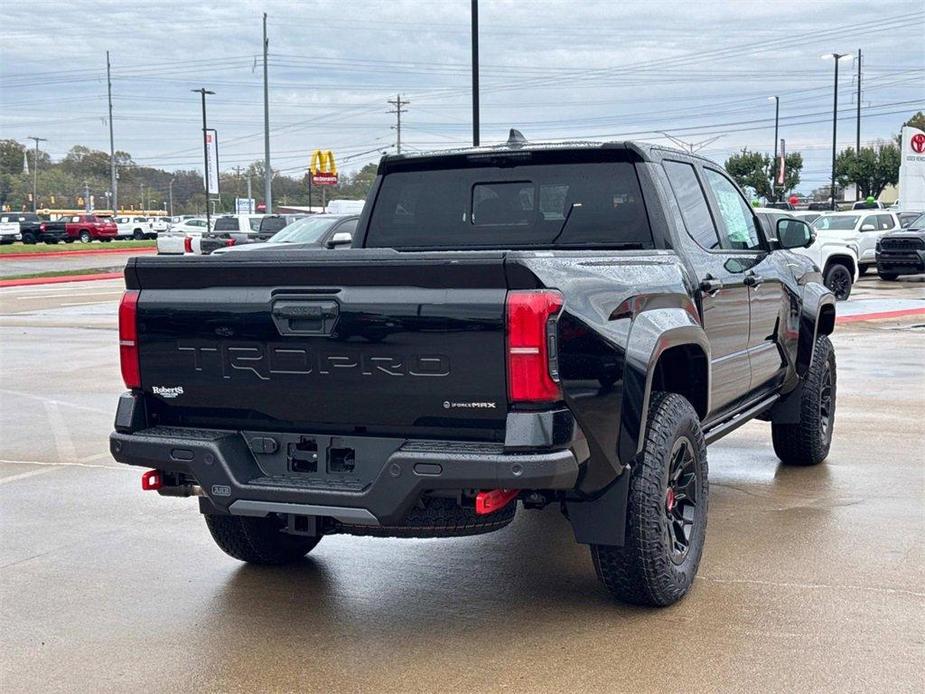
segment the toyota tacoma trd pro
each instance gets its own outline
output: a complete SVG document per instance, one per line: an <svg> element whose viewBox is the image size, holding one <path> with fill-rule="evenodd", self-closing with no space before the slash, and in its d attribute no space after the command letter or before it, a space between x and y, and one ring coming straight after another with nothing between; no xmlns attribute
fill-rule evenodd
<svg viewBox="0 0 925 694"><path fill-rule="evenodd" d="M681 152L637 143L529 144L514 133L506 145L433 154L384 157L350 248L339 253L301 249L180 258L140 256L129 261L119 323L122 375L130 391L121 396L110 444L116 461L146 467L141 486L171 495L195 496L218 547L239 560L263 564L297 561L331 533L402 537L456 536L492 531L510 524L517 509L557 505L568 518L578 542L589 545L599 579L620 600L649 605L670 605L689 591L705 541L709 492L706 446L755 417L769 421L774 450L784 464L815 465L829 452L835 413L834 300L810 259L787 250L812 243L812 230L801 220L783 219L767 234L737 186L718 165Z"/></svg>

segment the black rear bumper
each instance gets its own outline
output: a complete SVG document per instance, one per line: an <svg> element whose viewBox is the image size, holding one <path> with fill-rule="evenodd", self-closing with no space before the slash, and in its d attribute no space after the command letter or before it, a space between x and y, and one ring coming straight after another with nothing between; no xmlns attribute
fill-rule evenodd
<svg viewBox="0 0 925 694"><path fill-rule="evenodd" d="M194 477L211 504L211 511L241 515L265 515L272 512L331 517L346 523L374 525L399 525L421 494L430 490L491 489L571 490L576 486L580 462L571 448L507 453L503 444L433 441L357 436L302 435L163 427L152 427L131 431L132 426L120 426L117 414L117 431L110 435L110 448L115 461ZM292 471L292 448L309 440L318 452L315 474ZM348 473L331 473L333 455L348 450L355 458L355 468ZM120 415L126 414L120 405Z"/></svg>

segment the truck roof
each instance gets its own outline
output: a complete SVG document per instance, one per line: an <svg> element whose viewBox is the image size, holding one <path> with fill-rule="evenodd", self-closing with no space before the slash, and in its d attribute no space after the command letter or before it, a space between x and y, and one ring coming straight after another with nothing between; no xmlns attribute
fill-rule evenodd
<svg viewBox="0 0 925 694"><path fill-rule="evenodd" d="M660 160L665 155L677 156L713 163L709 160L679 149L638 141L591 141L583 140L552 142L529 142L517 131L512 128L508 141L499 144L441 150L385 155L380 162L380 173L395 163L435 161L446 158L471 157L499 155L513 155L530 152L585 151L597 149L624 150L634 153L641 161L651 162Z"/></svg>

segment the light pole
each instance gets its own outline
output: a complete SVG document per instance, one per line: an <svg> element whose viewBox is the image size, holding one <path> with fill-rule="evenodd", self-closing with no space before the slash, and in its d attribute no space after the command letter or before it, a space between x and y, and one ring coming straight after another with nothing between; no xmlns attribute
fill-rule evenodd
<svg viewBox="0 0 925 694"><path fill-rule="evenodd" d="M42 141L47 141L47 139L33 136L29 136L29 139L35 140L35 146L33 164L33 201L32 210L34 214L37 210L37 176L38 164L39 142Z"/></svg>
<svg viewBox="0 0 925 694"><path fill-rule="evenodd" d="M832 147L831 174L831 208L833 211L837 209L836 202L836 183L837 129L838 95L838 77L839 59L849 56L847 54L831 53L820 56L824 59L834 59L835 64L834 77L833 102L833 124Z"/></svg>
<svg viewBox="0 0 925 694"><path fill-rule="evenodd" d="M171 178L169 182L168 188L169 196L169 213L172 218L174 216L173 203L173 198L172 189L175 179Z"/></svg>
<svg viewBox="0 0 925 694"><path fill-rule="evenodd" d="M472 75L472 97L473 131L473 146L480 146L480 139L479 88L479 40L478 17L478 0L471 0L471 31Z"/></svg>
<svg viewBox="0 0 925 694"><path fill-rule="evenodd" d="M779 118L779 96L768 97L768 100L775 100L775 115L774 138L774 156L771 171L771 192L776 202L776 176L778 152Z"/></svg>
<svg viewBox="0 0 925 694"><path fill-rule="evenodd" d="M204 157L204 170L205 208L207 220L207 230L211 230L211 221L209 201L209 177L208 154L207 131L206 104L206 95L214 95L215 92L202 88L190 90L201 94L202 112L202 133Z"/></svg>

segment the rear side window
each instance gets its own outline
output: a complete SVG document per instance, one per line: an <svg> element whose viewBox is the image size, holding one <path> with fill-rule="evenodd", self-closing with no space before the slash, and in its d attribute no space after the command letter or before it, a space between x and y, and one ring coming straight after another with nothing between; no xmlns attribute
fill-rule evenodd
<svg viewBox="0 0 925 694"><path fill-rule="evenodd" d="M386 174L372 211L366 243L367 247L418 248L510 248L544 246L653 248L652 236L634 165L629 162L590 162L578 164L529 164L518 166L480 166L422 171L405 171Z"/></svg>
<svg viewBox="0 0 925 694"><path fill-rule="evenodd" d="M237 218L233 217L221 217L216 220L213 227L214 231L238 231L239 227Z"/></svg>
<svg viewBox="0 0 925 694"><path fill-rule="evenodd" d="M877 216L879 230L891 230L894 226L894 221L892 216L888 214L884 214Z"/></svg>
<svg viewBox="0 0 925 694"><path fill-rule="evenodd" d="M710 213L707 201L693 166L686 163L665 161L664 166L673 191L680 208L683 220L689 234L700 246L706 249L716 249L720 247L716 226Z"/></svg>

